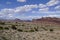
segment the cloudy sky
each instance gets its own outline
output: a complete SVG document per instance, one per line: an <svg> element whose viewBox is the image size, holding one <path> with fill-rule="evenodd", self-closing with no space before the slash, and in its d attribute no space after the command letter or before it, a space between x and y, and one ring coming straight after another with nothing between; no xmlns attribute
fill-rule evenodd
<svg viewBox="0 0 60 40"><path fill-rule="evenodd" d="M0 0L0 18L7 19L13 19L17 18L26 20L28 19L32 20L30 19L34 19L44 17L60 17L60 0Z"/></svg>

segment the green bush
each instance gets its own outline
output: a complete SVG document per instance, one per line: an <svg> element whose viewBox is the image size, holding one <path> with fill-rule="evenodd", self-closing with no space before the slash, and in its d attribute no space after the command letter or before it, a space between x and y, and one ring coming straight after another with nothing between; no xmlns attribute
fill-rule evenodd
<svg viewBox="0 0 60 40"><path fill-rule="evenodd" d="M35 28L37 27L34 27L35 31L38 31L38 26L37 28Z"/></svg>
<svg viewBox="0 0 60 40"><path fill-rule="evenodd" d="M14 30L18 29L14 26L16 25L12 25L11 29L12 28Z"/></svg>
<svg viewBox="0 0 60 40"><path fill-rule="evenodd" d="M16 31L23 32L23 30L21 29L16 29L18 30Z"/></svg>
<svg viewBox="0 0 60 40"><path fill-rule="evenodd" d="M0 22L1 25L5 25L5 22Z"/></svg>
<svg viewBox="0 0 60 40"><path fill-rule="evenodd" d="M34 30L32 29L28 32L34 32Z"/></svg>
<svg viewBox="0 0 60 40"><path fill-rule="evenodd" d="M25 26L23 23L22 26Z"/></svg>
<svg viewBox="0 0 60 40"><path fill-rule="evenodd" d="M30 32L26 30L25 30L24 32Z"/></svg>
<svg viewBox="0 0 60 40"><path fill-rule="evenodd" d="M51 29L50 28L50 32L53 32L55 30Z"/></svg>
<svg viewBox="0 0 60 40"><path fill-rule="evenodd" d="M0 30L3 30L3 27L0 26Z"/></svg>
<svg viewBox="0 0 60 40"><path fill-rule="evenodd" d="M10 30L8 29L10 28L6 27L3 29Z"/></svg>

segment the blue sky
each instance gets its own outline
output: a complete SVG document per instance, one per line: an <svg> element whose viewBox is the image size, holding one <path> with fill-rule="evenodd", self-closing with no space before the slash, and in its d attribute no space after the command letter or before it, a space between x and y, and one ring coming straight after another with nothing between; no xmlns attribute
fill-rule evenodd
<svg viewBox="0 0 60 40"><path fill-rule="evenodd" d="M0 0L0 18L7 19L13 19L17 18L26 20L29 19L27 20L35 19L43 17L60 17L60 0Z"/></svg>

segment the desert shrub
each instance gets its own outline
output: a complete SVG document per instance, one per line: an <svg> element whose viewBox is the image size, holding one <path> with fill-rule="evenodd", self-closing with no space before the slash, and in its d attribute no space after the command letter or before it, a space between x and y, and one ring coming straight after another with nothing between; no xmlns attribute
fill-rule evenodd
<svg viewBox="0 0 60 40"><path fill-rule="evenodd" d="M25 30L24 32L30 32L26 30Z"/></svg>
<svg viewBox="0 0 60 40"><path fill-rule="evenodd" d="M34 32L34 30L32 29L28 32Z"/></svg>
<svg viewBox="0 0 60 40"><path fill-rule="evenodd" d="M3 29L10 30L8 29L10 28L6 27Z"/></svg>
<svg viewBox="0 0 60 40"><path fill-rule="evenodd" d="M5 25L5 22L0 22L1 25Z"/></svg>
<svg viewBox="0 0 60 40"><path fill-rule="evenodd" d="M25 40L26 40L26 38L22 38Z"/></svg>
<svg viewBox="0 0 60 40"><path fill-rule="evenodd" d="M3 27L0 26L0 30L3 30Z"/></svg>
<svg viewBox="0 0 60 40"><path fill-rule="evenodd" d="M25 26L23 23L22 26Z"/></svg>
<svg viewBox="0 0 60 40"><path fill-rule="evenodd" d="M43 40L45 40L44 38Z"/></svg>
<svg viewBox="0 0 60 40"><path fill-rule="evenodd" d="M36 31L38 31L38 27L36 28L35 26L34 29Z"/></svg>
<svg viewBox="0 0 60 40"><path fill-rule="evenodd" d="M16 23L18 23L17 21Z"/></svg>
<svg viewBox="0 0 60 40"><path fill-rule="evenodd" d="M18 30L16 31L23 32L23 30L21 29L16 29Z"/></svg>
<svg viewBox="0 0 60 40"><path fill-rule="evenodd" d="M50 29L50 32L53 32L53 29Z"/></svg>
<svg viewBox="0 0 60 40"><path fill-rule="evenodd" d="M14 31L15 30L17 29L15 25L11 25L13 26L11 27Z"/></svg>

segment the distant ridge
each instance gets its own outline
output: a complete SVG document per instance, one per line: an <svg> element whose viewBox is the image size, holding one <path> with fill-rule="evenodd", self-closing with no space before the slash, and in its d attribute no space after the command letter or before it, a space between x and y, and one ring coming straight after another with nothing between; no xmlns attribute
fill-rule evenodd
<svg viewBox="0 0 60 40"><path fill-rule="evenodd" d="M31 20L23 20L16 18L14 19L0 19L0 21L11 22L31 22Z"/></svg>
<svg viewBox="0 0 60 40"><path fill-rule="evenodd" d="M8 19L10 20L4 19L0 19L0 21L4 21L15 22L32 22L41 23L39 22L45 23L43 22L47 23L45 22L50 23L59 23L60 25L60 18L52 17L42 17L42 18L29 20L22 20L17 18L15 19Z"/></svg>
<svg viewBox="0 0 60 40"><path fill-rule="evenodd" d="M42 17L44 18L37 19L33 19L32 22L40 22L44 23L45 22L50 23L48 22L53 23L59 23L60 25L60 18L52 17Z"/></svg>

